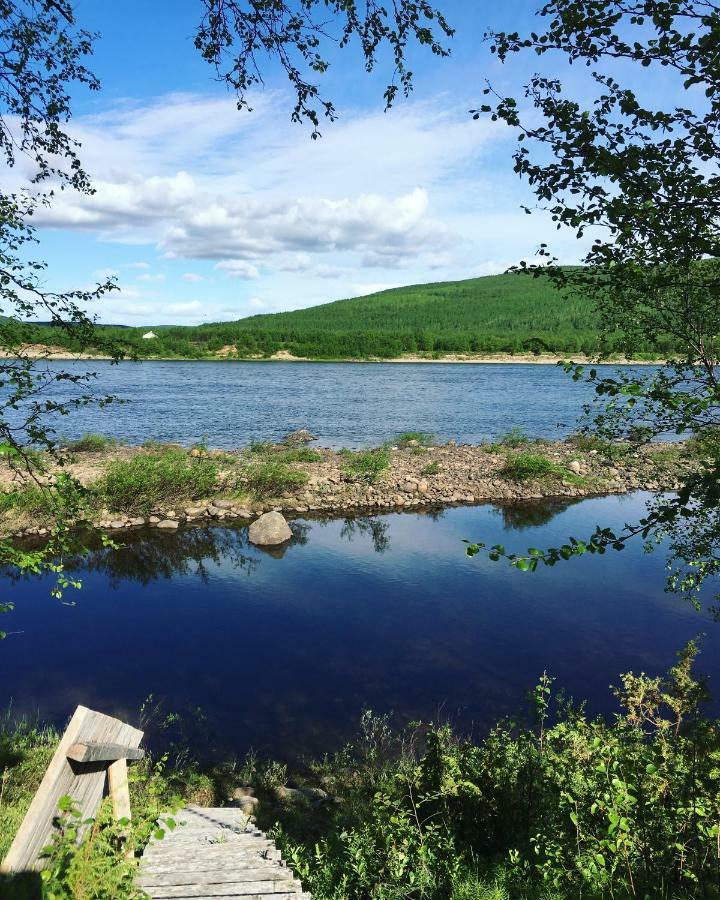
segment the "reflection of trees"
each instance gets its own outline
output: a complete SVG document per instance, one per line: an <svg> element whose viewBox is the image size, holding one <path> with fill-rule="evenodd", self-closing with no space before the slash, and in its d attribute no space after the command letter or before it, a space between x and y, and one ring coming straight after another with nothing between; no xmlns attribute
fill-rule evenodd
<svg viewBox="0 0 720 900"><path fill-rule="evenodd" d="M550 498L541 500L518 502L493 508L494 514L502 517L504 528L518 531L547 524L557 515L579 502L584 498Z"/></svg>
<svg viewBox="0 0 720 900"><path fill-rule="evenodd" d="M205 580L208 576L207 563L224 563L250 574L259 561L245 553L246 543L244 530L229 528L207 527L195 527L166 533L160 530L129 532L115 539L119 546L115 549L103 547L98 537L93 535L88 542L89 550L83 555L72 556L65 561L65 569L71 572L81 571L102 573L107 576L114 587L122 580L136 581L143 585L162 578L169 579L176 575L192 574Z"/></svg>
<svg viewBox="0 0 720 900"><path fill-rule="evenodd" d="M354 540L357 535L369 535L376 553L384 553L389 547L388 523L377 518L369 517L350 517L345 519L340 532L341 537L350 541Z"/></svg>

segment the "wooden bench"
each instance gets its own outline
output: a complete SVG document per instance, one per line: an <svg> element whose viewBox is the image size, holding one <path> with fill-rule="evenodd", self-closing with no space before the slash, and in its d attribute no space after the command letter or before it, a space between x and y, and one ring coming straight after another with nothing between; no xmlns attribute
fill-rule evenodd
<svg viewBox="0 0 720 900"><path fill-rule="evenodd" d="M114 816L117 820L130 817L130 801L127 774L127 761L142 758L143 752L139 747L144 733L119 720L82 706L78 706L61 740L7 855L0 866L0 873L15 873L40 870L47 863L40 853L51 841L59 803L63 796L71 797L84 820L95 816L106 791L111 798Z"/></svg>

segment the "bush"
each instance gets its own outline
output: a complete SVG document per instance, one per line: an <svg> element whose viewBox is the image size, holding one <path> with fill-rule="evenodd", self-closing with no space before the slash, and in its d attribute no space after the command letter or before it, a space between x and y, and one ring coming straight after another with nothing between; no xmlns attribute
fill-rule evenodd
<svg viewBox="0 0 720 900"><path fill-rule="evenodd" d="M539 479L551 476L562 477L569 475L558 465L540 454L525 452L509 457L500 472L504 477L518 481L523 481Z"/></svg>
<svg viewBox="0 0 720 900"><path fill-rule="evenodd" d="M284 853L316 900L423 898L430 900L549 900L553 898L651 898L655 900L717 897L720 866L717 850L720 816L720 730L699 713L706 690L691 674L697 648L691 642L665 679L627 673L616 691L623 712L608 723L562 701L552 710L551 679L544 675L532 695L532 727L515 720L498 724L481 744L457 737L448 726L416 729L394 737L380 719L362 737L358 744L315 766L312 773L326 785L336 801L317 815L322 834L307 833L307 811L302 822L286 821L277 836Z"/></svg>
<svg viewBox="0 0 720 900"><path fill-rule="evenodd" d="M393 440L388 442L389 445L396 446L403 448L420 446L421 447L428 447L433 446L436 437L431 433L419 431L409 431L397 435Z"/></svg>
<svg viewBox="0 0 720 900"><path fill-rule="evenodd" d="M99 491L102 501L112 510L129 514L147 514L155 507L200 499L211 495L214 490L218 471L216 462L211 459L190 457L186 451L178 449L141 453L128 460L116 460L110 463L99 485Z"/></svg>
<svg viewBox="0 0 720 900"><path fill-rule="evenodd" d="M244 487L248 489L259 498L276 497L304 486L308 480L307 474L291 467L282 461L271 457L260 462L250 464L241 471L241 480Z"/></svg>
<svg viewBox="0 0 720 900"><path fill-rule="evenodd" d="M277 455L278 459L285 463L300 462L311 463L321 461L323 457L321 453L315 450L305 447L299 447L299 448L280 451Z"/></svg>
<svg viewBox="0 0 720 900"><path fill-rule="evenodd" d="M353 478L360 478L372 482L376 480L381 473L389 467L389 453L385 448L375 449L375 450L356 452L342 449L341 454L345 460L342 470L346 476Z"/></svg>
<svg viewBox="0 0 720 900"><path fill-rule="evenodd" d="M85 453L106 451L121 445L118 439L95 433L84 433L80 438L68 441L63 444L64 448L72 452Z"/></svg>
<svg viewBox="0 0 720 900"><path fill-rule="evenodd" d="M497 442L500 446L508 448L515 449L530 443L530 439L529 438L522 428L516 426L504 435L498 438Z"/></svg>

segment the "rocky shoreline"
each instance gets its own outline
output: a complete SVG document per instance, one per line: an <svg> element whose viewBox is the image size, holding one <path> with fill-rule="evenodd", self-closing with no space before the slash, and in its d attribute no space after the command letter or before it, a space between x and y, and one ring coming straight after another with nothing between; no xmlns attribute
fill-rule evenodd
<svg viewBox="0 0 720 900"><path fill-rule="evenodd" d="M298 482L274 495L254 496L251 466L283 459L297 443L269 445L230 452L172 447L187 455L189 465L199 457L218 461L217 488L211 496L170 504L157 504L145 514L129 514L106 508L95 509L88 518L95 527L111 533L134 528L151 527L172 532L182 525L232 521L249 522L272 510L291 518L309 514L328 515L364 514L381 511L422 509L493 502L503 504L550 499L571 499L644 490L655 491L676 489L682 477L697 466L697 460L683 443L658 443L639 449L581 447L571 441L527 441L473 445L451 442L436 445L412 439L377 450L353 453L318 447L307 454L308 461L294 461L290 467ZM152 452L144 448L123 447L102 453L89 455L80 462L70 463L65 468L87 484L94 484L112 460L127 459ZM2 530L7 538L44 537L50 533L50 523L39 521L17 522L10 511L5 513ZM386 467L372 476L352 468L356 460L381 454Z"/></svg>

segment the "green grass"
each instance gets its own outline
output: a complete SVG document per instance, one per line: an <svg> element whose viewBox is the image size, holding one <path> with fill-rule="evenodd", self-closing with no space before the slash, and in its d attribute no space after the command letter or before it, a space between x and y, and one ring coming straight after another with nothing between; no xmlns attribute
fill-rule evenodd
<svg viewBox="0 0 720 900"><path fill-rule="evenodd" d="M99 497L111 510L124 513L145 515L155 507L200 499L211 495L215 488L218 469L216 461L205 458L192 458L185 450L172 449L139 454L129 460L115 460L110 463L96 488Z"/></svg>
<svg viewBox="0 0 720 900"><path fill-rule="evenodd" d="M427 465L422 469L420 474L424 476L432 476L438 474L441 470L439 463L434 461Z"/></svg>
<svg viewBox="0 0 720 900"><path fill-rule="evenodd" d="M0 491L0 514L11 511L22 512L41 518L48 517L56 511L56 502L51 493L33 484L22 488L9 491Z"/></svg>
<svg viewBox="0 0 720 900"><path fill-rule="evenodd" d="M402 448L410 448L414 449L418 447L426 448L433 446L436 437L431 433L419 431L410 431L399 434L393 439L387 442L387 446L396 446Z"/></svg>
<svg viewBox="0 0 720 900"><path fill-rule="evenodd" d="M241 469L242 491L249 491L259 498L277 497L285 493L294 491L304 486L308 480L307 474L292 467L280 459L269 457L248 464Z"/></svg>
<svg viewBox="0 0 720 900"><path fill-rule="evenodd" d="M342 449L341 454L344 458L342 470L345 475L354 478L361 478L370 482L375 482L382 472L388 469L390 460L388 451L383 448L373 450L356 452Z"/></svg>
<svg viewBox="0 0 720 900"><path fill-rule="evenodd" d="M297 447L299 448L279 451L277 455L278 459L286 463L300 462L309 463L321 461L323 458L321 453L307 447Z"/></svg>
<svg viewBox="0 0 720 900"><path fill-rule="evenodd" d="M508 458L500 473L503 477L517 481L524 481L537 480L549 477L565 477L568 473L560 466L540 454L528 452L523 452Z"/></svg>
<svg viewBox="0 0 720 900"><path fill-rule="evenodd" d="M116 438L109 437L98 433L85 433L79 438L63 442L63 447L72 452L82 453L97 452L102 452L119 446L121 442Z"/></svg>

